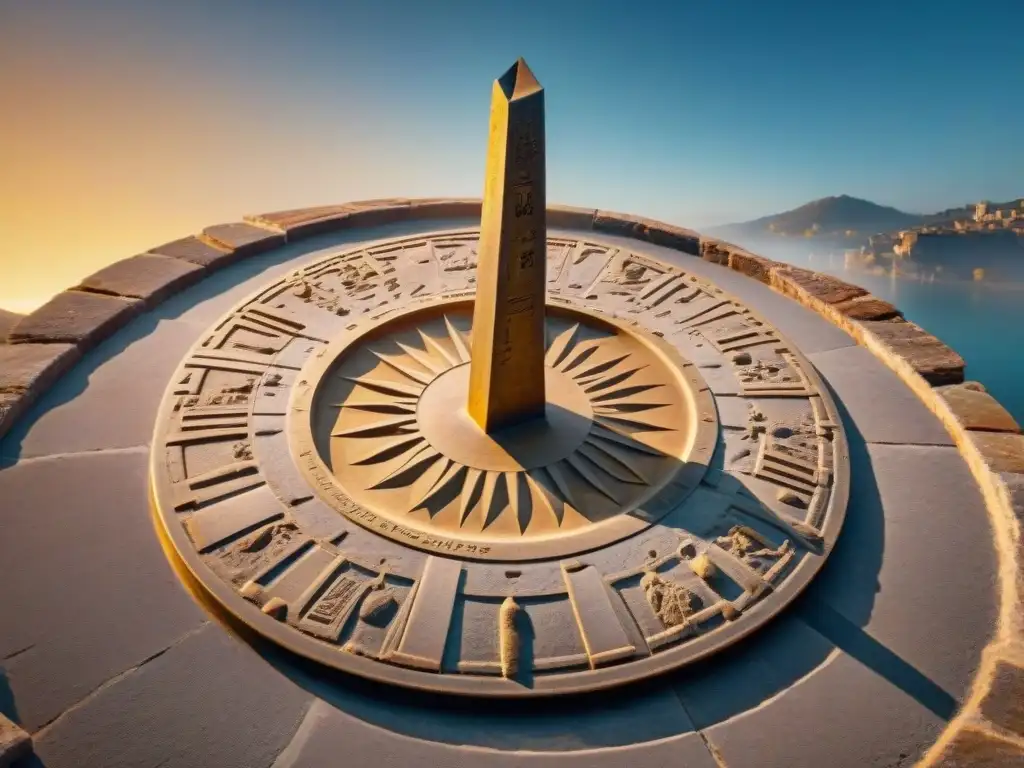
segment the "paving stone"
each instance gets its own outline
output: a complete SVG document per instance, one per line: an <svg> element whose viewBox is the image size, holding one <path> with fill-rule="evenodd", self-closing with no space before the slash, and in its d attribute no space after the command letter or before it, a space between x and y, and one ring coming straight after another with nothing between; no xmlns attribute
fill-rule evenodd
<svg viewBox="0 0 1024 768"><path fill-rule="evenodd" d="M17 393L31 392L36 393L48 387L80 358L80 352L73 344L26 344L3 345L0 349L0 392Z"/></svg>
<svg viewBox="0 0 1024 768"><path fill-rule="evenodd" d="M897 307L870 294L866 294L832 304L832 305L844 315L854 320L872 320L883 321L903 317L903 313Z"/></svg>
<svg viewBox="0 0 1024 768"><path fill-rule="evenodd" d="M5 619L0 623L0 653L19 722L32 733L120 673L161 652L208 619L187 594L161 550L148 509L148 456L145 450L121 452L84 454L21 462L0 472L0 559L4 572L18 576L0 580L0 601ZM81 761L76 765L110 764Z"/></svg>
<svg viewBox="0 0 1024 768"><path fill-rule="evenodd" d="M847 283L833 276L802 268L788 265L775 266L772 271L773 284L781 283L780 287L787 288L789 293L795 289L803 291L813 297L830 305L866 296L868 292L861 287Z"/></svg>
<svg viewBox="0 0 1024 768"><path fill-rule="evenodd" d="M684 765L688 768L716 768L716 763L698 733L690 732L627 746L601 748L601 735L595 744L585 718L568 713L554 718L560 727L550 729L553 736L559 730L561 746L543 751L526 733L518 740L513 738L506 749L489 749L471 745L487 725L464 712L461 721L461 737L453 732L451 736L462 739L462 743L441 741L448 735L432 738L411 738L367 722L365 716L355 717L332 707L323 701L317 701L311 707L294 740L273 764L272 768L300 768L335 765L340 754L345 754L345 768L404 768L408 766L444 766L448 768L535 768L558 765L567 768L618 768L625 765L650 766ZM613 705L612 709L618 711L618 718L602 718L601 722L616 735L628 738L630 724L638 721ZM507 730L513 731L517 721L510 717Z"/></svg>
<svg viewBox="0 0 1024 768"><path fill-rule="evenodd" d="M912 765L926 751L946 725L945 721L888 681L846 654L838 653L832 660L776 698L750 712L703 731L710 744L719 751L722 764L732 768L783 766L787 768L863 768L870 766Z"/></svg>
<svg viewBox="0 0 1024 768"><path fill-rule="evenodd" d="M770 282L771 271L778 263L761 256L755 255L739 249L729 249L729 255L728 264L729 268L761 282L766 283Z"/></svg>
<svg viewBox="0 0 1024 768"><path fill-rule="evenodd" d="M998 562L985 503L964 460L955 447L874 445L854 445L851 454L852 485L843 529L830 556L797 605L800 617L847 653L927 700L934 709L951 713L968 694L983 650L995 634L998 615Z"/></svg>
<svg viewBox="0 0 1024 768"><path fill-rule="evenodd" d="M152 248L148 252L172 257L212 269L220 268L235 261L240 257L234 251L213 245L195 236L190 236Z"/></svg>
<svg viewBox="0 0 1024 768"><path fill-rule="evenodd" d="M989 468L995 472L1018 473L1024 473L1024 435L1009 433L981 432L973 431L968 433L971 440L983 455Z"/></svg>
<svg viewBox="0 0 1024 768"><path fill-rule="evenodd" d="M35 751L46 768L80 768L87 765L108 768L134 768L159 765L163 768L247 768L270 765L292 738L313 697L286 678L216 624L209 624L108 686L73 711L60 718L37 739ZM328 765L351 765L344 756L358 745L351 745L333 755Z"/></svg>
<svg viewBox="0 0 1024 768"><path fill-rule="evenodd" d="M892 350L906 360L925 380L934 385L957 384L964 380L964 362L962 357L942 342L914 323L900 319L887 321L862 321L860 325L876 336Z"/></svg>
<svg viewBox="0 0 1024 768"><path fill-rule="evenodd" d="M940 422L902 381L867 349L861 346L809 354L809 359L826 379L847 410L864 440L875 443L953 445L952 440Z"/></svg>
<svg viewBox="0 0 1024 768"><path fill-rule="evenodd" d="M1007 741L971 728L963 728L932 765L936 768L1021 768L1024 764L1024 749Z"/></svg>
<svg viewBox="0 0 1024 768"><path fill-rule="evenodd" d="M583 230L592 230L594 226L594 219L597 213L597 209L591 209L559 205L549 205L547 209L547 227L552 228L559 228Z"/></svg>
<svg viewBox="0 0 1024 768"><path fill-rule="evenodd" d="M190 324L175 320L157 320L150 315L143 316L89 353L53 386L44 392L37 403L0 443L0 455L27 457L148 445L153 432L156 409L174 371L198 336L198 329Z"/></svg>
<svg viewBox="0 0 1024 768"><path fill-rule="evenodd" d="M289 240L341 229L350 229L360 227L372 227L403 220L408 218L410 200L401 198L360 201L339 205L299 209L243 217L251 223L276 228L287 233Z"/></svg>
<svg viewBox="0 0 1024 768"><path fill-rule="evenodd" d="M285 242L285 234L242 222L214 225L203 230L204 236L215 244L231 250L236 257L245 257L264 252L280 246Z"/></svg>
<svg viewBox="0 0 1024 768"><path fill-rule="evenodd" d="M692 255L700 255L700 236L694 231L648 219L624 214L598 210L593 218L593 227L595 231L624 236L677 250Z"/></svg>
<svg viewBox="0 0 1024 768"><path fill-rule="evenodd" d="M75 343L82 352L92 347L131 320L142 307L138 300L70 290L58 294L48 302L22 320L10 333L9 340L14 343L36 342L45 343Z"/></svg>
<svg viewBox="0 0 1024 768"><path fill-rule="evenodd" d="M700 244L700 255L705 260L719 265L728 266L730 244L715 239L702 237Z"/></svg>
<svg viewBox="0 0 1024 768"><path fill-rule="evenodd" d="M409 218L414 220L471 218L478 220L481 214L482 201L478 199L471 199L442 198L437 199L413 200L409 206Z"/></svg>
<svg viewBox="0 0 1024 768"><path fill-rule="evenodd" d="M32 744L31 737L21 727L7 719L4 715L0 712L0 768L9 768L18 760L27 756L32 752Z"/></svg>
<svg viewBox="0 0 1024 768"><path fill-rule="evenodd" d="M992 723L1018 735L1024 737L1024 668L1006 660L997 662L993 681L980 706L981 714Z"/></svg>
<svg viewBox="0 0 1024 768"><path fill-rule="evenodd" d="M940 393L965 429L998 432L1020 433L1020 427L1006 409L994 398L985 392L959 385L939 388Z"/></svg>
<svg viewBox="0 0 1024 768"><path fill-rule="evenodd" d="M155 254L141 254L115 263L84 279L76 289L142 300L145 306L155 305L171 294L178 292L201 279L205 273L202 267L179 259Z"/></svg>

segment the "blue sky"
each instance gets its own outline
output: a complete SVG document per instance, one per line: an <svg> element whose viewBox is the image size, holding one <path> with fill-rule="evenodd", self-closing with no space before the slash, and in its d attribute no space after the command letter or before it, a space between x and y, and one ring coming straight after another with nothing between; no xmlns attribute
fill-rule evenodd
<svg viewBox="0 0 1024 768"><path fill-rule="evenodd" d="M523 0L517 3L395 0L314 1L0 0L0 98L16 107L0 125L0 146L9 172L0 181L0 240L40 254L67 246L44 228L43 211L59 208L79 218L81 263L119 258L169 235L246 213L382 196L477 196L481 195L490 83L523 55L547 91L549 201L630 211L698 228L783 211L818 197L844 193L913 211L929 211L983 198L1000 199L1024 196L1024 102L1019 87L1024 61L1024 2L980 6L944 0L837 3L736 0L614 3ZM84 225L103 219L109 229L132 233L130 241L105 239Z"/></svg>

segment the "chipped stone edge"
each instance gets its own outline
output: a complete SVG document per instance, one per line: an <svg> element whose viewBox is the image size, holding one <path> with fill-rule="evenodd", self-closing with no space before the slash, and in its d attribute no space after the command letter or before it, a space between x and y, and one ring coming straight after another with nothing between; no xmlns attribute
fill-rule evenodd
<svg viewBox="0 0 1024 768"><path fill-rule="evenodd" d="M975 442L937 386L962 384L964 360L936 338L904 320L898 310L864 290L833 277L762 257L728 242L702 236L692 230L641 217L590 208L553 205L548 208L548 227L624 236L681 251L747 275L806 306L839 327L891 369L943 423L969 467L982 492L993 527L999 563L1000 606L997 634L985 651L969 697L962 709L918 765L940 766L961 737L977 739L979 733L1004 745L1008 742L1024 749L1024 732L1017 735L984 720L980 710L993 685L998 664L1002 661L1024 666L1024 619L1021 523L1016 514L1008 481L1024 477L1001 474L992 467L994 457L985 453L984 446ZM417 220L480 217L481 199L440 198L430 199L393 198L246 216L242 223L267 230L266 242L249 243L236 250L219 241L211 244L237 258L225 258L204 268L206 274L264 250L319 234ZM40 376L33 386L26 388L7 423L0 423L0 438L27 407L58 377ZM911 336L899 345L891 344L872 329L888 325ZM127 312L121 322L103 330L107 337L135 316ZM197 238L207 243L203 232Z"/></svg>
<svg viewBox="0 0 1024 768"><path fill-rule="evenodd" d="M33 745L32 738L27 732L0 713L0 768L8 768L26 757L33 752Z"/></svg>

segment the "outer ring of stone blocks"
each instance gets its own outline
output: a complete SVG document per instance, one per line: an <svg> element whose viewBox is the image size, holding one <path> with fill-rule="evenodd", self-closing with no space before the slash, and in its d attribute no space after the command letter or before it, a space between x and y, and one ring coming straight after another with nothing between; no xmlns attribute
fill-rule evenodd
<svg viewBox="0 0 1024 768"><path fill-rule="evenodd" d="M655 220L594 209L555 205L548 207L547 226L624 236L677 250L746 274L824 316L868 349L900 377L943 422L967 462L986 500L1000 563L1000 615L997 635L985 652L970 698L922 761L920 765L1003 765L1011 757L1024 757L1024 661L1024 436L1009 414L978 385L964 381L964 361L957 353L915 324L905 320L898 308L838 278L767 259L727 242ZM420 220L480 217L480 199L416 199L392 198L247 216L244 221L207 227L202 233L155 247L99 270L16 323L0 348L0 436L86 352L135 318L138 308L150 308L233 262L315 234Z"/></svg>

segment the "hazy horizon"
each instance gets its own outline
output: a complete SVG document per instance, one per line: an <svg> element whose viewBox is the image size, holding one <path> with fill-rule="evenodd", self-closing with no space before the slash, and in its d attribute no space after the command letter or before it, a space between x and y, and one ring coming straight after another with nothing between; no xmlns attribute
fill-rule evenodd
<svg viewBox="0 0 1024 768"><path fill-rule="evenodd" d="M479 197L482 187L490 82L523 55L546 90L549 200L640 214L700 229L757 218L844 193L912 213L931 212L981 199L1019 198L1024 149L1015 129L1024 123L1024 106L1012 93L1024 6L999 9L999 22L950 2L824 6L807 2L735 2L727 9L669 3L630 7L604 2L546 4L525 0L510 14L498 6L451 0L443 13L404 2L303 2L262 8L227 0L212 8L196 0L167 4L130 0L0 2L0 98L11 107L0 125L5 174L0 175L0 307L26 312L105 264L245 214L379 197Z"/></svg>

